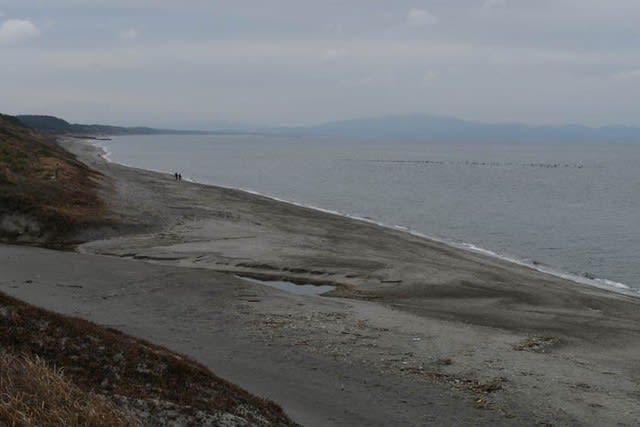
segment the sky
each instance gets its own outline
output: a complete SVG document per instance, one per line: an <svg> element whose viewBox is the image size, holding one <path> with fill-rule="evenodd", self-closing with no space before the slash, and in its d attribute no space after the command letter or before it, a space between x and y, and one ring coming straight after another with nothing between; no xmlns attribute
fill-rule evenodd
<svg viewBox="0 0 640 427"><path fill-rule="evenodd" d="M53 114L74 122L207 129L235 123L281 126L314 124L333 120L410 113L425 113L488 122L518 121L533 124L579 123L595 126L610 124L640 125L640 0L251 0L0 0L0 112Z"/></svg>

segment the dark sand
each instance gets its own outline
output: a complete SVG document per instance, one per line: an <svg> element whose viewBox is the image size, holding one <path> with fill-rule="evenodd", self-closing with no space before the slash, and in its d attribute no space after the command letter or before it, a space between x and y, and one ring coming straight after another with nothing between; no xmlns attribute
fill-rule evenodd
<svg viewBox="0 0 640 427"><path fill-rule="evenodd" d="M93 241L78 248L82 254L0 246L0 290L53 310L82 316L193 356L220 375L255 393L279 402L292 418L307 425L450 425L479 424L533 425L546 422L558 425L635 425L640 416L640 299L570 282L510 263L382 227L291 205L239 191L176 181L171 176L107 163L97 156L97 149L80 142L66 141L65 145L91 166L113 179L103 190L121 227L114 230L94 230L84 238L120 237ZM294 295L239 279L235 275L338 286L332 297Z"/></svg>

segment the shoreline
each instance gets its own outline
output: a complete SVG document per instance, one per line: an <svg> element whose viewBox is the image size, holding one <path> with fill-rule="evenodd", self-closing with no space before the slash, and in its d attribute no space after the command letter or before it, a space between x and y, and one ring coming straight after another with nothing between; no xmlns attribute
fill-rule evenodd
<svg viewBox="0 0 640 427"><path fill-rule="evenodd" d="M285 199L248 188L227 186L210 182L202 182L186 177L185 181L195 184L242 192L298 207L310 209L327 214L367 223L388 229L401 232L430 241L446 245L458 250L467 251L491 257L546 274L577 284L592 286L600 289L633 297L640 298L640 290L623 283L600 277L589 277L576 273L566 271L534 261L529 261L525 258L499 253L472 243L450 239L432 236L402 225L391 225L372 219L312 205ZM107 162L129 168L142 169L136 166L123 163L116 162L111 159L111 153L99 140L83 139L85 143L102 151L98 156ZM156 169L143 169L152 172L163 174L171 174L171 171Z"/></svg>
<svg viewBox="0 0 640 427"><path fill-rule="evenodd" d="M336 212L287 201L248 190L187 181L176 184L169 173L137 168L109 161L103 157L104 147L90 141L71 141L71 150L92 166L115 179L113 169L132 176L139 184L140 178L162 191L178 192L167 197L145 196L136 189L136 196L155 202L144 211L154 211L158 218L145 222L138 236L129 231L114 239L94 240L77 248L80 252L130 258L150 262L208 269L261 280L276 280L334 286L338 289L328 295L335 297L390 300L411 295L459 293L441 287L446 281L455 284L454 288L466 289L469 285L499 289L505 297L524 290L531 295L522 300L555 305L570 301L579 295L638 301L637 294L566 277L548 272L543 268L503 257L486 250L463 247L402 228L390 226L365 218L356 218ZM120 205L130 220L140 221L140 209ZM326 227L343 229L343 235L328 247L326 242L334 240L334 230L326 240ZM363 254L353 257L349 249L341 255L336 245L350 247L354 242ZM228 210L210 212L210 203L226 205L231 200ZM513 280L529 284L516 291L505 284ZM390 256L387 250L391 239L400 252ZM421 284L425 275L440 276L427 285ZM485 319L496 317L493 312L485 311L484 321L488 326L495 323ZM541 299L540 291L548 292L549 284L553 292ZM291 240L282 244L282 232ZM293 229L277 219L284 222L293 221ZM319 245L311 249L308 244L312 241ZM195 209L188 207L185 203L195 203ZM248 223L236 229L239 221ZM461 308L457 315L467 317ZM168 205L177 212L166 211ZM558 301L548 298L554 293ZM378 245L384 248L378 256ZM331 262L325 257L332 252ZM128 186L134 181L125 178ZM219 233L229 236L220 239ZM146 183L140 190L147 191Z"/></svg>
<svg viewBox="0 0 640 427"><path fill-rule="evenodd" d="M100 176L99 193L108 205L111 228L86 230L79 253L0 245L0 291L25 301L67 315L78 316L192 357L212 371L249 391L278 403L292 419L305 425L634 425L640 417L640 360L633 355L640 354L640 301L633 297L565 280L522 266L388 228L285 203L240 191L174 180L170 175L108 163L97 155L98 148L79 141L60 142ZM335 283L340 287L326 296L297 295L242 279L238 275L322 284Z"/></svg>

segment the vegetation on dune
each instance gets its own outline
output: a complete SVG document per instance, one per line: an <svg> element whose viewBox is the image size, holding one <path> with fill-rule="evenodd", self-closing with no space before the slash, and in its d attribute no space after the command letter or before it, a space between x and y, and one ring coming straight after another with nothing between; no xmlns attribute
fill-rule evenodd
<svg viewBox="0 0 640 427"><path fill-rule="evenodd" d="M211 373L202 365L150 343L127 336L114 330L102 328L85 320L57 315L21 302L0 293L0 351L5 353L0 358L0 425L128 425L125 417L123 423L93 424L89 422L77 424L37 422L64 414L65 420L99 420L102 415L111 412L118 418L123 411L152 425L225 425L290 426L295 425L276 404L256 397ZM33 423L13 423L17 419L32 419Z"/></svg>
<svg viewBox="0 0 640 427"><path fill-rule="evenodd" d="M17 356L3 352L0 356L0 424L9 426L22 427L40 426L101 427L105 426L120 427L142 426L139 422L118 409L113 404L103 397L93 393L84 392L69 381L60 369L52 368L40 358L29 356Z"/></svg>
<svg viewBox="0 0 640 427"><path fill-rule="evenodd" d="M10 116L0 115L0 236L3 240L46 243L54 243L67 234L89 224L100 220L104 215L104 207L97 194L97 182L101 177L56 144L53 137L39 133L25 127L16 119Z"/></svg>

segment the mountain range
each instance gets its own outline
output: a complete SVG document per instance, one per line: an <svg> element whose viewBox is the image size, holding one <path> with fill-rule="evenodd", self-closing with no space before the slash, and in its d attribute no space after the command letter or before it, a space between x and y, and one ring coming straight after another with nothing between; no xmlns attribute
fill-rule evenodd
<svg viewBox="0 0 640 427"><path fill-rule="evenodd" d="M185 130L161 129L146 127L124 127L108 125L97 125L73 124L57 117L36 115L20 115L16 118L27 126L44 132L84 136L177 134L196 135L200 134L217 135L234 135L245 134L269 136L308 136L338 138L395 139L417 139L447 141L503 141L507 142L530 141L574 142L640 142L640 128L620 125L599 127L590 127L582 125L556 125L536 126L519 123L487 123L423 114L408 114L327 122L319 125L295 127L274 127L198 130Z"/></svg>
<svg viewBox="0 0 640 427"><path fill-rule="evenodd" d="M394 115L375 118L367 118L329 122L315 126L292 128L282 128L277 131L293 134L348 138L374 138L423 139L447 141L520 141L597 142L640 142L640 128L619 125L615 126L591 127L580 125L534 126L518 123L486 123L463 120L451 117L444 117L422 114L412 114L410 115Z"/></svg>

